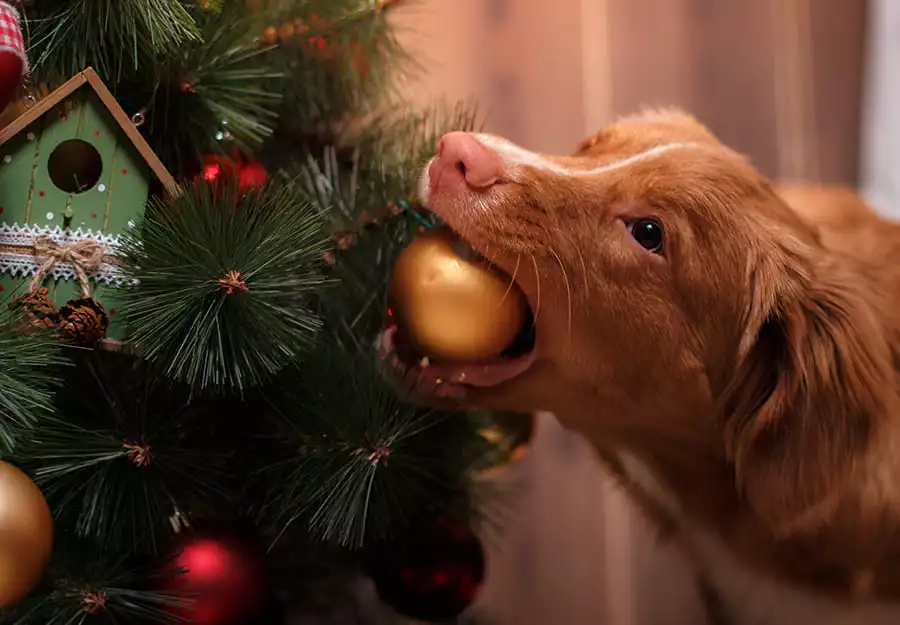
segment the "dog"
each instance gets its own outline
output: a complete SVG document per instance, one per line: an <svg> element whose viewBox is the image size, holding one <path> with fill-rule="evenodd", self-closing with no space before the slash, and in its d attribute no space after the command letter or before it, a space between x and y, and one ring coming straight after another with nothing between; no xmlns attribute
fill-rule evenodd
<svg viewBox="0 0 900 625"><path fill-rule="evenodd" d="M562 424L583 434L664 538L675 540L695 564L728 625L892 625L900 621L900 270L894 262L900 249L900 226L882 219L849 189L774 184L687 113L665 110L623 118L583 142L571 157L537 154L494 135L458 132L445 134L422 176L421 201L479 254L511 277L526 295L534 320L533 342L526 354L475 364L423 363L397 357L395 332L383 332L381 346L405 375L414 374L416 395L428 405L554 414Z"/></svg>

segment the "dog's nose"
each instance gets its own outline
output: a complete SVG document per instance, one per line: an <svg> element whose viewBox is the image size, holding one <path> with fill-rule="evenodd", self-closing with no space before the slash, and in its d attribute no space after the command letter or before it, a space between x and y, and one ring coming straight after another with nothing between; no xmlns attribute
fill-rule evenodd
<svg viewBox="0 0 900 625"><path fill-rule="evenodd" d="M499 155L481 144L471 133L461 132L452 132L444 135L439 142L437 149L437 155L430 166L429 173L431 191L460 191L466 188L483 189L489 188L499 180L502 164Z"/></svg>

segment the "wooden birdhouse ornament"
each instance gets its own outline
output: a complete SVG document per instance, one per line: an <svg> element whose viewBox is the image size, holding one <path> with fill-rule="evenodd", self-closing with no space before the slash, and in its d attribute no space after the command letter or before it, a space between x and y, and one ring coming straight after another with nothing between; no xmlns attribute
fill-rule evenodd
<svg viewBox="0 0 900 625"><path fill-rule="evenodd" d="M117 247L120 234L141 219L150 193L176 194L177 184L130 119L91 67L70 79L0 131L0 284L8 301L15 297L43 325L59 324L63 334L79 343L91 343L103 335L120 339L125 337L125 323L117 309L121 302L122 277L117 268Z"/></svg>

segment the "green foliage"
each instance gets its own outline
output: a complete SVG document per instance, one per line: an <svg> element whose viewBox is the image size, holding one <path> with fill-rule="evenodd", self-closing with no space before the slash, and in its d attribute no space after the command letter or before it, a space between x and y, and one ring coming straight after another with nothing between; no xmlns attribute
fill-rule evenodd
<svg viewBox="0 0 900 625"><path fill-rule="evenodd" d="M140 360L123 353L86 350L72 350L72 366L65 369L64 384L55 397L55 417L45 419L19 451L16 461L40 484L60 526L72 528L77 536L92 539L105 549L117 549L135 553L154 553L171 533L169 518L177 507L187 508L190 503L207 502L211 506L227 493L229 455L211 446L214 421L210 404L199 405L192 402L188 388L172 384Z"/></svg>
<svg viewBox="0 0 900 625"><path fill-rule="evenodd" d="M365 219L386 217L397 207L406 207L418 204L418 187L424 166L432 155L441 136L451 130L477 130L480 126L479 112L475 106L459 104L452 107L437 105L420 111L403 108L386 115L371 115L354 130L347 129L335 144L324 148L317 154L302 154L286 159L282 151L281 168L292 179L296 179L305 198L319 208L320 212L327 217L327 225L332 233L360 229Z"/></svg>
<svg viewBox="0 0 900 625"><path fill-rule="evenodd" d="M377 2L361 2L357 0L309 0L284 7L276 6L272 11L277 17L275 23L283 23L299 18L303 32L298 32L271 53L272 59L290 79L286 81L281 128L294 138L304 135L324 120L340 120L349 112L358 113L382 104L385 96L393 92L399 78L416 67L414 60L401 47L384 11L380 13Z"/></svg>
<svg viewBox="0 0 900 625"><path fill-rule="evenodd" d="M346 346L362 349L371 344L383 326L388 305L387 292L394 260L416 233L419 222L410 211L384 219L377 227L363 230L349 249L334 251L335 262L329 269L329 276L340 283L341 287L322 294L318 301L320 313L331 335Z"/></svg>
<svg viewBox="0 0 900 625"><path fill-rule="evenodd" d="M270 508L282 524L304 521L312 535L345 547L358 548L368 541L385 539L401 531L408 519L430 504L439 507L460 503L469 466L459 449L475 437L473 424L462 415L416 408L404 400L402 389L393 388L379 369L376 357L371 351L351 351L324 340L317 351L304 365L286 371L267 393L271 411L282 427L272 430L289 452L285 459L267 469L267 481L272 484Z"/></svg>
<svg viewBox="0 0 900 625"><path fill-rule="evenodd" d="M159 157L172 169L178 171L200 160L203 154L220 152L223 145L233 146L249 153L259 148L274 130L282 97L284 75L265 59L267 49L252 37L258 28L259 17L251 15L242 3L232 0L219 11L209 11L198 16L201 38L184 46L179 53L163 60L152 85L144 132ZM154 78L148 77L144 79L145 88Z"/></svg>
<svg viewBox="0 0 900 625"><path fill-rule="evenodd" d="M367 119L367 123L358 125L356 132L348 133L344 140L353 145L362 153L371 156L361 162L365 178L382 179L392 177L406 192L402 197L412 204L418 200L418 186L424 165L435 154L438 141L448 131L466 131L477 132L481 130L483 120L478 105L459 101L450 106L444 101L420 110L411 110L405 107Z"/></svg>
<svg viewBox="0 0 900 625"><path fill-rule="evenodd" d="M146 121L141 130L162 161L175 172L189 171L202 155L234 146L247 153L259 151L275 131L299 147L311 138L310 132L382 105L385 94L396 92L397 78L416 65L399 45L385 13L375 3L362 0L317 0L270 2L262 13L252 13L243 0L222 0L202 10L195 0L36 0L27 13L35 80L55 84L92 65L129 113L144 112ZM295 22L302 25L293 36L272 46L259 42L265 28Z"/></svg>
<svg viewBox="0 0 900 625"><path fill-rule="evenodd" d="M40 0L27 10L30 27L30 56L40 76L65 79L92 65L104 78L116 81L125 74L132 73L145 66L154 66L156 58L177 55L182 46L199 40L199 32L193 17L181 0Z"/></svg>
<svg viewBox="0 0 900 625"><path fill-rule="evenodd" d="M327 284L319 266L326 248L319 215L287 187L271 184L242 195L233 185L212 187L200 181L167 204L157 203L151 208L145 221L122 238L123 272L138 283L128 289L125 309L133 339L149 360L157 364L170 377L200 389L239 391L266 381L286 365L302 357L313 341L321 322L310 308L309 299ZM234 289L226 283L235 280Z"/></svg>
<svg viewBox="0 0 900 625"><path fill-rule="evenodd" d="M52 564L43 584L20 605L0 615L0 623L12 625L79 625L99 622L139 624L152 623L175 625L179 622L164 609L170 606L184 606L184 601L167 592L152 589L162 578L163 568L147 558L111 555L98 548L96 544L57 532Z"/></svg>
<svg viewBox="0 0 900 625"><path fill-rule="evenodd" d="M62 362L59 342L48 332L32 328L23 333L23 325L28 322L20 313L11 311L6 301L0 304L0 457L13 451L19 439L33 428L40 417L51 411L53 392L57 380L54 367Z"/></svg>

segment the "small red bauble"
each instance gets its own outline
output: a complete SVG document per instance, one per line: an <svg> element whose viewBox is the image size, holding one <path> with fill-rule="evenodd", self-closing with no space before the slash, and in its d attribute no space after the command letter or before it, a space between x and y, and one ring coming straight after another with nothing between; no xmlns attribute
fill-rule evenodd
<svg viewBox="0 0 900 625"><path fill-rule="evenodd" d="M265 169L261 163L254 161L249 161L238 166L238 186L239 190L244 191L262 186L268 179L268 175Z"/></svg>
<svg viewBox="0 0 900 625"><path fill-rule="evenodd" d="M203 170L200 175L202 179L208 182L215 182L222 174L222 166L218 163L210 163L204 165Z"/></svg>
<svg viewBox="0 0 900 625"><path fill-rule="evenodd" d="M227 157L209 154L203 157L202 169L197 177L210 183L222 182L234 176L237 171L237 166L233 160Z"/></svg>
<svg viewBox="0 0 900 625"><path fill-rule="evenodd" d="M178 591L179 598L188 601L187 605L167 608L169 612L194 625L225 625L245 620L261 609L265 594L264 569L261 557L250 548L236 540L196 537L189 540L183 545L174 559L173 566L180 571L169 581L168 590Z"/></svg>
<svg viewBox="0 0 900 625"><path fill-rule="evenodd" d="M19 14L13 6L4 0L0 0L0 111L4 110L12 100L15 93L20 84L27 65L23 39L19 23Z"/></svg>
<svg viewBox="0 0 900 625"><path fill-rule="evenodd" d="M433 622L455 619L468 609L480 593L485 574L485 555L480 540L465 524L445 519L436 519L425 523L418 523L404 531L402 538L376 548L369 554L364 565L365 571L374 583L380 599L400 614L414 619Z"/></svg>
<svg viewBox="0 0 900 625"><path fill-rule="evenodd" d="M257 161L248 160L239 156L233 157L222 157L214 155L206 155L203 160L203 166L198 178L213 184L236 180L239 191L244 192L260 187L268 180L268 174L262 164Z"/></svg>

